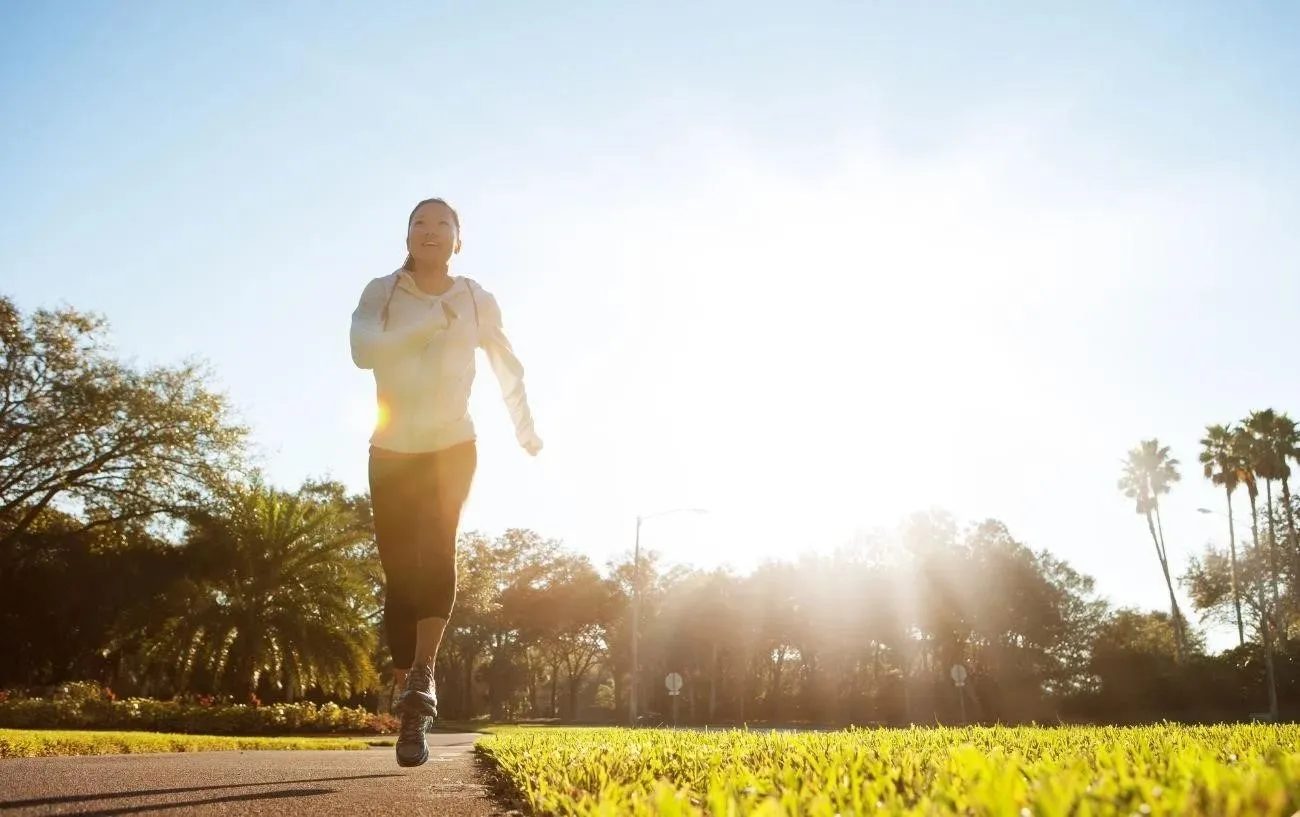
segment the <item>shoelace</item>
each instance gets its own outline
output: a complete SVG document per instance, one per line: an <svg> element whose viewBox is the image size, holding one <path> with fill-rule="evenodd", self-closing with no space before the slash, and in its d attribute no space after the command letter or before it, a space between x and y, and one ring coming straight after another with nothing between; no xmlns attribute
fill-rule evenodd
<svg viewBox="0 0 1300 817"><path fill-rule="evenodd" d="M423 668L415 668L410 671L408 688L415 689L425 692L429 692L433 682L433 674L430 670Z"/></svg>
<svg viewBox="0 0 1300 817"><path fill-rule="evenodd" d="M424 716L408 714L403 714L400 722L399 733L399 741L403 743L417 742L423 739L426 724Z"/></svg>

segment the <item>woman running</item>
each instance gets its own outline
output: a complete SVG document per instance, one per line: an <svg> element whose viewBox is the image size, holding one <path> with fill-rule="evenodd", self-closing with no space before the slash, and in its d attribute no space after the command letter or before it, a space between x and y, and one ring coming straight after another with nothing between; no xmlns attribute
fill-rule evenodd
<svg viewBox="0 0 1300 817"><path fill-rule="evenodd" d="M386 584L384 627L393 664L401 722L395 755L400 766L419 766L429 759L425 731L438 712L433 668L456 593L456 542L460 518L477 467L476 432L468 411L477 348L484 349L498 382L520 445L533 457L543 448L535 429L523 382L523 369L503 331L501 312L494 297L469 278L450 275L450 258L461 250L459 216L447 202L436 198L419 202L408 218L406 262L393 273L368 282L351 319L350 341L353 363L374 372L378 410L369 450L369 482L376 540Z"/></svg>

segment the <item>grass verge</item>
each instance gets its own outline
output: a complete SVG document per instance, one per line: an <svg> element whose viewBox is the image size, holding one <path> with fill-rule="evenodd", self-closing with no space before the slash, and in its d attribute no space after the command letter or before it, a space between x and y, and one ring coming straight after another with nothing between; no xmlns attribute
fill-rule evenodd
<svg viewBox="0 0 1300 817"><path fill-rule="evenodd" d="M445 720L435 719L430 726L431 730L438 732L467 732L489 734L499 729L500 725L486 720Z"/></svg>
<svg viewBox="0 0 1300 817"><path fill-rule="evenodd" d="M548 721L496 722L483 719L473 720L436 720L432 722L431 729L438 732L459 732L487 734L497 734L526 729L545 729L556 728L556 723ZM568 726L571 729L592 727Z"/></svg>
<svg viewBox="0 0 1300 817"><path fill-rule="evenodd" d="M368 748L367 741L349 738L274 738L211 736L164 733L0 729L0 758L39 757L57 756L241 750L347 750Z"/></svg>
<svg viewBox="0 0 1300 817"><path fill-rule="evenodd" d="M1292 816L1300 806L1300 726L1251 724L1227 726L918 728L905 730L852 730L828 733L695 732L663 730L586 729L523 730L486 736L477 743L478 750L494 763L512 795L538 815L645 815L681 817L740 815L829 817L833 815L1016 815L1046 817L1125 815L1199 817Z"/></svg>

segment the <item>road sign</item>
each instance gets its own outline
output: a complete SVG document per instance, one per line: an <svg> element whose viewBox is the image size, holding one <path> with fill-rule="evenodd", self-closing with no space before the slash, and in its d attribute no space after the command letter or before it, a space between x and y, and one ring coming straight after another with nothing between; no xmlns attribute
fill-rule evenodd
<svg viewBox="0 0 1300 817"><path fill-rule="evenodd" d="M670 672L665 678L665 684L670 695L678 695L683 685L683 680L681 674L674 672Z"/></svg>
<svg viewBox="0 0 1300 817"><path fill-rule="evenodd" d="M950 671L950 675L957 689L960 701L962 722L967 723L965 700L965 687L968 674L966 668L961 664L955 664Z"/></svg>

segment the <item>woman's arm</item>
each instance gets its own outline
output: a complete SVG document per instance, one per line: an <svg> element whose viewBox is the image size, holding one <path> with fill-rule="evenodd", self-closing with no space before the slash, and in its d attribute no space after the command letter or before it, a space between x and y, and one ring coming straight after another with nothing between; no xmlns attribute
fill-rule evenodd
<svg viewBox="0 0 1300 817"><path fill-rule="evenodd" d="M448 327L449 320L445 309L432 310L427 318L419 323L396 330L385 330L382 321L382 311L390 296L392 285L389 277L375 278L367 284L352 315L350 334L351 353L354 364L360 369L372 369L426 344L434 335Z"/></svg>
<svg viewBox="0 0 1300 817"><path fill-rule="evenodd" d="M524 369L504 330L500 307L494 296L480 288L483 297L480 318L479 346L486 352L489 362L498 382L502 396L515 428L517 441L533 456L541 450L542 442L536 433L524 383Z"/></svg>

